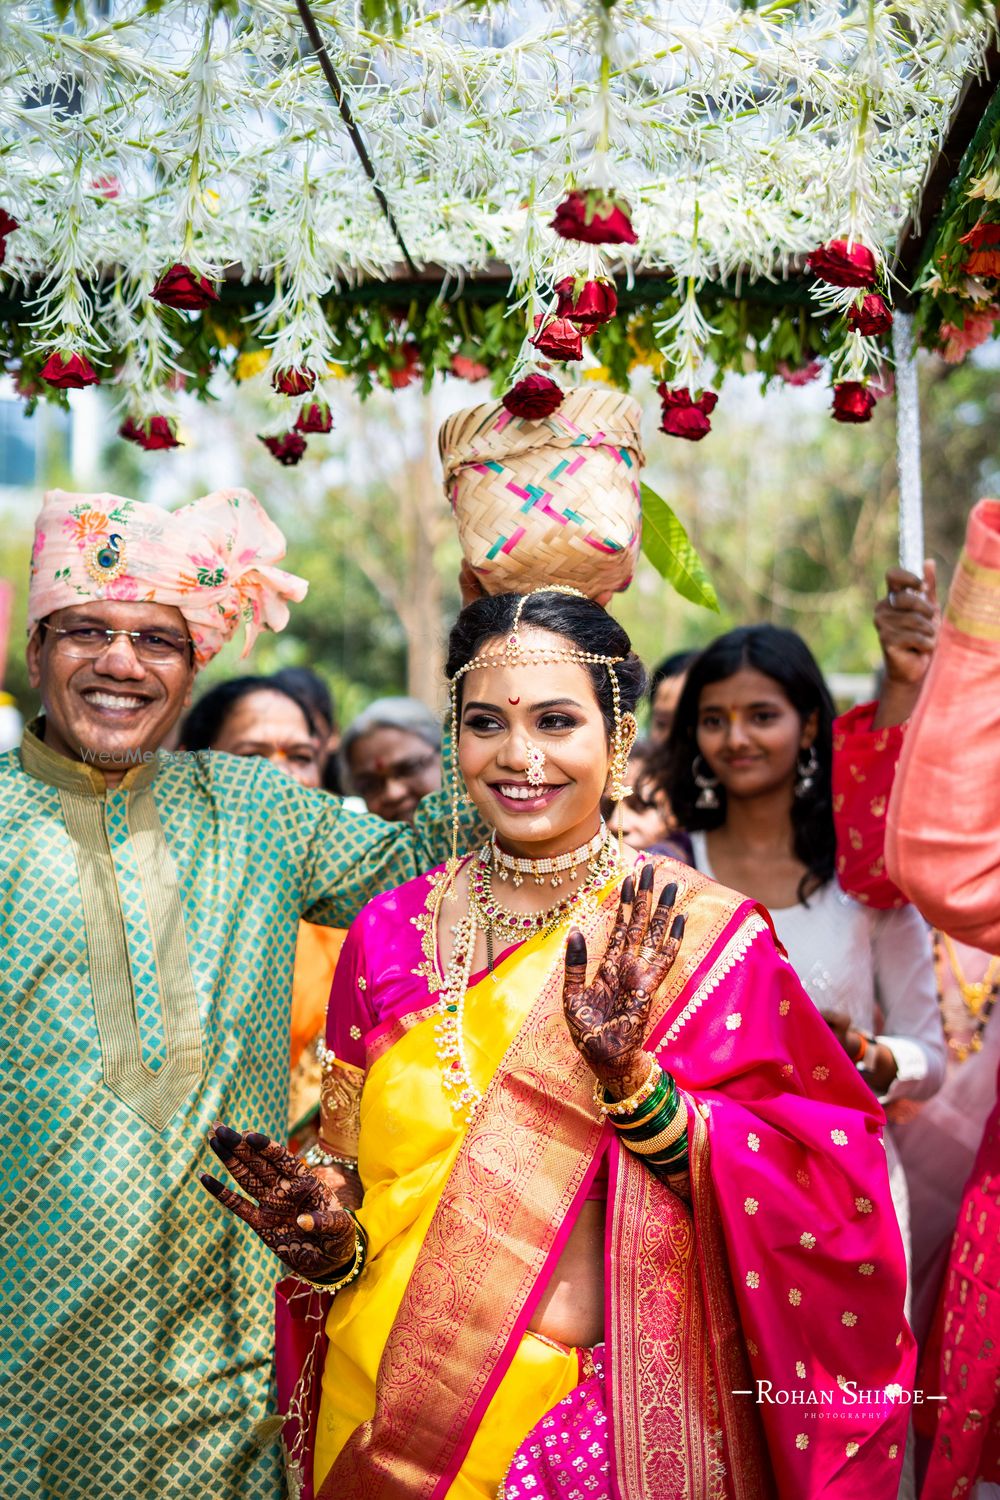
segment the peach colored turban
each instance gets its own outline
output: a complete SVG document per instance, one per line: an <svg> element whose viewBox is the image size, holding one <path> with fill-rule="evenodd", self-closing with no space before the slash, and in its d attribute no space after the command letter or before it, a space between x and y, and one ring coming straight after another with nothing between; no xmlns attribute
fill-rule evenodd
<svg viewBox="0 0 1000 1500"><path fill-rule="evenodd" d="M47 493L36 524L28 599L29 633L41 619L71 605L102 600L149 602L174 606L183 614L194 642L196 665L205 666L242 623L245 627L244 657L261 629L282 630L290 617L286 600L300 601L308 590L306 581L273 565L285 555L285 538L247 489L216 491L174 511L106 493L86 494L55 490Z"/></svg>

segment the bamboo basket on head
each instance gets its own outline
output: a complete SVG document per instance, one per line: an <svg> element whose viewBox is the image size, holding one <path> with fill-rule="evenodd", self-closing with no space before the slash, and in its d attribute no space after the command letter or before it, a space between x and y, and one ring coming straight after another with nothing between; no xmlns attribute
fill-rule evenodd
<svg viewBox="0 0 1000 1500"><path fill-rule="evenodd" d="M640 431L640 406L629 396L608 390L579 388L569 393L555 412L541 421L514 417L498 402L458 411L443 424L439 436L446 492L455 516L463 553L488 593L521 592L553 583L573 586L592 597L626 589L633 575L640 542L641 521L639 477L644 460Z"/></svg>

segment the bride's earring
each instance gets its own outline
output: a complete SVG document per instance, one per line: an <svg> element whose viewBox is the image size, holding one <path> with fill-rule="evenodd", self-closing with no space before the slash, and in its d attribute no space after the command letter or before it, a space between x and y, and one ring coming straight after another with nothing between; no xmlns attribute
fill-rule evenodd
<svg viewBox="0 0 1000 1500"><path fill-rule="evenodd" d="M804 765L801 759L801 750L797 762L797 777L794 789L794 795L800 798L805 797L813 787L816 774L819 769L819 763L815 748L811 746L808 751Z"/></svg>
<svg viewBox="0 0 1000 1500"><path fill-rule="evenodd" d="M718 795L719 779L709 774L707 765L700 754L697 754L692 765L693 778L699 791L695 804L696 808L704 810L714 810L719 808L720 804Z"/></svg>

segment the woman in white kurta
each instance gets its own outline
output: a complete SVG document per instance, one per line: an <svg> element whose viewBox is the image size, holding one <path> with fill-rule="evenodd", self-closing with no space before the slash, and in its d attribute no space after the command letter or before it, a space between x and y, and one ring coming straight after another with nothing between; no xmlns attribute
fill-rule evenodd
<svg viewBox="0 0 1000 1500"><path fill-rule="evenodd" d="M842 891L836 879L831 782L833 706L820 670L804 642L795 633L764 624L732 631L709 646L692 666L678 708L666 756L666 789L679 818L691 835L695 864L701 871L768 906L781 941L806 990L879 1100L924 1099L935 1093L944 1078L945 1048L937 1006L931 946L927 927L913 908L873 913ZM885 1137L894 1201L908 1248L909 1216L905 1177L892 1139Z"/></svg>

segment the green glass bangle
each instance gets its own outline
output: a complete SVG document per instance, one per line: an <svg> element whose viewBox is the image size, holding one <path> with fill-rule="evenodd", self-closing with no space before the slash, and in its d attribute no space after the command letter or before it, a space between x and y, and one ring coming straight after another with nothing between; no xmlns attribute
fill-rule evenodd
<svg viewBox="0 0 1000 1500"><path fill-rule="evenodd" d="M687 1158L688 1150L687 1137L682 1136L680 1146L672 1146L669 1151L659 1151L651 1157L643 1157L643 1161L647 1161L656 1167L671 1167L683 1158Z"/></svg>
<svg viewBox="0 0 1000 1500"><path fill-rule="evenodd" d="M629 1134L640 1131L652 1125L665 1112L671 1111L677 1100L676 1086L671 1075L664 1075L668 1080L662 1091L651 1097L638 1113L632 1116L610 1117L615 1129Z"/></svg>

